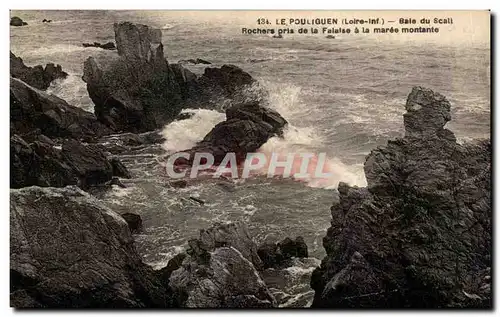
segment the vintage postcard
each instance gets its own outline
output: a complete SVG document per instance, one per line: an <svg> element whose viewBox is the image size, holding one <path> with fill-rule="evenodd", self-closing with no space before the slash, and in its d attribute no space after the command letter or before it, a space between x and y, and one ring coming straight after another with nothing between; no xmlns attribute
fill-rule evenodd
<svg viewBox="0 0 500 317"><path fill-rule="evenodd" d="M80 10L28 11L10 10L10 306L16 308L317 308L340 309L436 308L492 308L491 75L490 11L168 11Z"/></svg>

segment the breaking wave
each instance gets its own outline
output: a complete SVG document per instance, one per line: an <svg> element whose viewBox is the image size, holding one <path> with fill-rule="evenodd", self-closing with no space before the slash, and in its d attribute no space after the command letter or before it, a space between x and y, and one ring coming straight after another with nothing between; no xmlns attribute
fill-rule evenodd
<svg viewBox="0 0 500 317"><path fill-rule="evenodd" d="M90 52L88 51L102 52L103 50L99 48L93 47L85 47L77 45L71 44L55 44L55 45L40 47L36 49L29 51L23 52L23 57L29 56L30 57L43 56L47 56L64 54L68 54L78 52Z"/></svg>
<svg viewBox="0 0 500 317"><path fill-rule="evenodd" d="M264 153L269 161L273 153L281 157L285 157L289 154L306 153L314 154L307 172L314 176L318 162L318 154L325 153L326 157L322 172L332 174L327 178L318 178L312 177L299 180L311 187L330 188L336 188L340 181L353 185L365 186L366 182L361 164L347 165L331 153L335 150L325 145L325 136L314 126L300 126L303 117L312 115L311 110L312 106L303 104L300 97L301 91L300 87L283 84L263 83L269 93L268 97L270 106L284 117L290 123L285 130L283 138L277 137L270 138L258 151ZM189 149L202 139L216 124L225 120L225 114L214 110L198 109L187 109L182 112L193 114L190 118L172 122L163 129L162 133L166 140L163 146L164 150L170 153ZM292 174L299 171L302 162L298 160L293 163ZM261 169L259 174L267 173L267 165Z"/></svg>

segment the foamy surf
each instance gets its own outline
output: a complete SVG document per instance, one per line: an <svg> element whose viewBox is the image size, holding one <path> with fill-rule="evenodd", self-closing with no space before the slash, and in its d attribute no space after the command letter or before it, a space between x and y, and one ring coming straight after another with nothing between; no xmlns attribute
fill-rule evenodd
<svg viewBox="0 0 500 317"><path fill-rule="evenodd" d="M68 54L78 52L85 52L83 51L92 52L90 51L100 52L105 51L100 48L92 47L84 47L79 45L69 44L55 44L55 45L40 47L36 49L29 51L23 52L23 56L36 57L40 57L50 56L58 54Z"/></svg>
<svg viewBox="0 0 500 317"><path fill-rule="evenodd" d="M168 23L164 25L160 28L163 30L166 30L171 29L175 27L175 25L169 24Z"/></svg>
<svg viewBox="0 0 500 317"><path fill-rule="evenodd" d="M263 84L267 89L269 106L283 116L289 123L284 132L283 137L272 137L257 151L266 155L268 160L266 165L254 173L255 177L267 174L270 160L273 154L286 159L287 154L310 153L314 154L307 172L312 176L295 180L304 182L307 186L317 188L337 188L340 181L352 185L365 186L366 182L362 165L346 165L337 157L330 154L335 149L326 148L325 137L315 126L294 126L295 122L302 123L302 117L313 115L310 107L302 104L300 99L301 89L295 86L267 82ZM166 140L162 146L167 153L172 153L190 149L205 137L215 125L225 120L225 114L217 111L204 109L186 109L181 112L193 115L189 118L172 122L163 129L162 134ZM314 178L315 170L319 164L318 157L320 153L325 152L325 147L328 154L322 170L331 174L329 178ZM301 161L294 162L292 175L298 172L301 166Z"/></svg>
<svg viewBox="0 0 500 317"><path fill-rule="evenodd" d="M216 124L225 120L225 114L213 110L199 109L184 109L181 113L187 113L192 114L192 117L182 120L178 120L166 125L162 131L162 135L166 140L162 146L164 150L170 153L184 150L192 148L197 142L201 141Z"/></svg>
<svg viewBox="0 0 500 317"><path fill-rule="evenodd" d="M314 157L317 158L317 154L324 151L326 138L324 134L314 126L297 126L302 124L304 116L317 115L312 111L313 105L307 105L302 102L301 97L302 91L300 87L287 84L268 83L264 84L268 88L269 94L269 101L270 107L282 115L289 123L284 132L283 138L275 137L268 140L259 150L268 157L273 153L277 153L285 158L288 153L316 153L312 160L314 164ZM302 179L308 186L318 188L337 188L339 182L345 182L351 185L366 186L366 181L362 165L349 165L345 164L337 157L331 155L327 155L327 159L325 163L325 170L332 173L332 177L326 179L322 178L318 179L312 178L306 179ZM334 149L326 148L327 154L332 153ZM317 166L313 164L309 168L311 172ZM298 161L295 167L297 170L301 167Z"/></svg>

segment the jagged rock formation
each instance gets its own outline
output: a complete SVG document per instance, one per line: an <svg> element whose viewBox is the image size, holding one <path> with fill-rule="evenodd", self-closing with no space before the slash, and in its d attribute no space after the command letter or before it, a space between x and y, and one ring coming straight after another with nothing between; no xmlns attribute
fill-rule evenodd
<svg viewBox="0 0 500 317"><path fill-rule="evenodd" d="M186 160L181 158L175 161L177 165L191 165L195 153L211 153L214 157L216 165L220 163L228 152L235 153L238 162L244 161L247 153L255 152L258 149L270 138L277 135L281 136L284 128L288 122L278 113L262 106L258 102L244 103L226 109L226 120L218 124L193 148L184 152L190 153L190 159Z"/></svg>
<svg viewBox="0 0 500 317"><path fill-rule="evenodd" d="M11 18L10 23L11 26L23 26L28 25L28 23L23 21L22 19L16 16L15 16Z"/></svg>
<svg viewBox="0 0 500 317"><path fill-rule="evenodd" d="M180 112L182 99L180 95L180 88L174 77L173 71L164 57L163 46L161 42L161 31L152 29L145 25L124 22L114 24L116 46L119 57L114 63L106 68L101 68L92 57L85 61L83 79L86 83L89 94L95 105L94 111L98 119L116 131L142 132L159 128Z"/></svg>
<svg viewBox="0 0 500 317"><path fill-rule="evenodd" d="M59 64L55 65L52 63L47 64L44 69L40 64L34 67L29 67L25 65L23 61L20 57L16 57L11 51L10 53L10 73L11 77L17 78L21 80L29 85L38 89L44 90L48 88L53 80L61 78L65 78L69 75L61 69L63 68Z"/></svg>
<svg viewBox="0 0 500 317"><path fill-rule="evenodd" d="M151 268L143 264L133 245L133 240L126 222L122 217L105 207L94 198L76 187L71 186L64 188L49 188L31 187L20 189L11 189L10 196L10 303L13 308L126 308L135 307L160 308L176 306L169 290L157 278Z"/></svg>
<svg viewBox="0 0 500 317"><path fill-rule="evenodd" d="M125 213L121 214L122 218L126 221L131 232L132 233L137 233L141 231L142 231L143 227L142 226L142 219L139 215L132 213Z"/></svg>
<svg viewBox="0 0 500 317"><path fill-rule="evenodd" d="M258 273L256 269L262 267L262 263L257 254L257 247L248 234L246 227L243 223L217 224L206 230L201 230L199 239L190 240L187 254L175 258L177 260L158 273L169 279L169 284L179 297L184 299L179 303L184 307L194 307L257 308L274 307L277 303Z"/></svg>
<svg viewBox="0 0 500 317"><path fill-rule="evenodd" d="M491 143L487 140L463 145L457 144L452 132L443 127L450 118L450 104L444 96L422 87L415 87L408 97L404 119L406 133L404 138L388 142L387 146L374 149L364 162L368 188L351 187L343 183L339 183L340 202L332 207L332 221L323 242L327 255L312 276L311 285L315 292L315 297L312 307L357 308L370 308L409 307L413 308L468 307L491 307L491 183Z"/></svg>
<svg viewBox="0 0 500 317"><path fill-rule="evenodd" d="M255 81L250 75L239 68L231 65L225 65L220 68L207 68L200 78L179 64L169 64L164 55L163 45L161 41L161 31L144 25L127 22L114 24L116 46L119 58L110 65L100 65L94 58L90 57L85 61L83 79L87 84L87 90L95 105L95 113L98 119L116 131L141 132L157 129L174 120L184 107L220 107L219 101L242 94L246 86L251 86Z"/></svg>
<svg viewBox="0 0 500 317"><path fill-rule="evenodd" d="M125 166L115 159L108 159L104 153L93 145L85 145L74 139L65 140L59 149L51 139L43 135L38 136L30 145L18 135L13 135L10 140L10 188L19 188L28 186L61 187L68 185L76 185L84 189L97 185L103 184L112 179L112 175L124 177L129 175ZM118 171L116 166L121 166Z"/></svg>
<svg viewBox="0 0 500 317"><path fill-rule="evenodd" d="M53 95L48 94L35 88L31 87L19 79L10 78L10 131L11 135L16 134L23 135L38 130L43 134L49 137L94 138L111 133L111 130L98 121L94 115L79 108L69 105L63 100Z"/></svg>

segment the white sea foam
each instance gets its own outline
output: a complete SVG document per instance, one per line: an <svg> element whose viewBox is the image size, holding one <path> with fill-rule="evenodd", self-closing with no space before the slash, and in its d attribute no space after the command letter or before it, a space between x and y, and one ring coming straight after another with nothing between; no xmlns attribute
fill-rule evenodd
<svg viewBox="0 0 500 317"><path fill-rule="evenodd" d="M76 52L82 52L87 51L89 52L93 51L98 52L102 52L103 50L99 48L93 47L85 47L77 45L71 44L54 44L56 45L46 46L40 47L29 51L23 52L23 56L35 57L40 56L49 56L57 54L58 55L68 54Z"/></svg>
<svg viewBox="0 0 500 317"><path fill-rule="evenodd" d="M201 141L204 137L216 124L225 120L225 114L216 111L203 109L186 109L181 112L194 114L191 118L172 122L163 129L162 134L166 140L162 147L169 153L188 149L194 146L197 142Z"/></svg>
<svg viewBox="0 0 500 317"><path fill-rule="evenodd" d="M78 107L82 108L82 109L94 113L94 105L88 94L86 83L82 79L80 74L69 74L66 78L62 79L58 79L52 82L50 86L48 87L47 92L65 100L69 104Z"/></svg>
<svg viewBox="0 0 500 317"><path fill-rule="evenodd" d="M296 86L265 82L265 86L269 92L269 105L283 116L289 123L284 132L284 138L274 137L268 140L258 151L270 158L273 153L284 156L289 153L314 153L318 154L325 151L325 136L314 126L295 126L294 123L302 123L303 116L311 116L311 106L302 105L300 98L301 88ZM172 122L163 129L162 133L166 140L162 147L169 153L176 152L191 148L205 136L217 123L222 122L225 118L224 114L216 111L203 109L187 109L182 112L194 114L191 118ZM311 178L303 180L309 187L336 188L341 180L352 185L365 186L366 182L363 171L362 165L346 165L339 158L332 155L327 155L324 171L333 174L327 179L317 179ZM267 165L260 172L267 173ZM327 148L328 153L332 153L334 149ZM312 160L316 163L318 159L316 155Z"/></svg>
<svg viewBox="0 0 500 317"><path fill-rule="evenodd" d="M166 30L171 29L175 27L175 25L169 24L168 23L166 24L165 25L161 27L161 29Z"/></svg>
<svg viewBox="0 0 500 317"><path fill-rule="evenodd" d="M289 123L288 127L284 130L284 138L274 137L268 140L259 150L270 157L271 153L299 153L324 152L325 137L322 132L315 126L294 126L294 123L298 125L302 123L304 116L316 115L311 111L312 105L306 105L302 103L300 98L301 88L290 85L279 85L271 83L266 83L270 94L269 98L270 106L284 117ZM365 186L366 182L363 170L362 165L346 165L337 157L330 154L335 150L331 148L327 148L328 153L325 165L325 171L332 172L332 177L325 179L307 179L306 182L310 187L333 188L337 187L339 182L342 181L352 185Z"/></svg>

